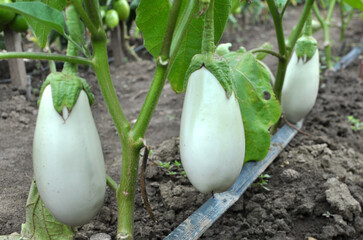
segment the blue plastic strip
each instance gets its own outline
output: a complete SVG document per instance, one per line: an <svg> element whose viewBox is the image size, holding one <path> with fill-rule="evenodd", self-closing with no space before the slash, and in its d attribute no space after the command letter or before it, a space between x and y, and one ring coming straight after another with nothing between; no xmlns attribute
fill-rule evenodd
<svg viewBox="0 0 363 240"><path fill-rule="evenodd" d="M334 67L334 70L337 71L341 69L342 69L346 68L348 64L349 64L357 58L360 54L363 49L363 47L362 46L358 46L356 47L355 47L346 55L339 60Z"/></svg>
<svg viewBox="0 0 363 240"><path fill-rule="evenodd" d="M296 134L297 130L292 128L287 125L285 125L272 137L269 152L263 160L256 162L249 162L244 165L240 175L232 187L228 191L218 194L214 194L214 198L212 197L190 216L165 238L165 240L189 240L198 239L211 225L239 199L246 190L266 169L293 138ZM300 129L302 125L302 120L296 125L296 129Z"/></svg>

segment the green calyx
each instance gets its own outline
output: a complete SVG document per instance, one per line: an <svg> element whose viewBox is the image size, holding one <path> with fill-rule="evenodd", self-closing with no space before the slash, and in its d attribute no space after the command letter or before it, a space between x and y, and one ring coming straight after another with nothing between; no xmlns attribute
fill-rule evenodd
<svg viewBox="0 0 363 240"><path fill-rule="evenodd" d="M295 46L295 51L297 55L298 59L302 59L306 61L306 62L310 60L313 56L315 53L317 49L317 42L315 38L311 36L306 36L304 35L298 39Z"/></svg>
<svg viewBox="0 0 363 240"><path fill-rule="evenodd" d="M317 49L317 43L316 39L312 36L312 15L310 11L309 13L306 20L303 32L303 34L297 41L295 46L295 50L298 60L302 59L304 62L308 62L313 56L315 53Z"/></svg>
<svg viewBox="0 0 363 240"><path fill-rule="evenodd" d="M192 59L188 69L186 72L184 83L184 89L186 88L188 80L191 74L195 71L203 67L204 67L214 75L221 85L225 90L228 98L232 95L232 76L231 71L229 65L227 61L224 57L219 56L215 54L196 54Z"/></svg>
<svg viewBox="0 0 363 240"><path fill-rule="evenodd" d="M219 44L216 49L216 53L220 56L223 56L229 53L230 52L229 48L233 45L230 43L222 43L224 44Z"/></svg>
<svg viewBox="0 0 363 240"><path fill-rule="evenodd" d="M55 110L61 115L64 107L67 107L70 113L76 103L80 94L81 90L84 90L88 97L91 106L95 100L93 95L90 90L90 86L87 83L85 79L79 77L72 74L55 72L57 73L50 73L42 86L40 94L40 97L38 101L39 106L44 89L50 84L51 85L52 97Z"/></svg>

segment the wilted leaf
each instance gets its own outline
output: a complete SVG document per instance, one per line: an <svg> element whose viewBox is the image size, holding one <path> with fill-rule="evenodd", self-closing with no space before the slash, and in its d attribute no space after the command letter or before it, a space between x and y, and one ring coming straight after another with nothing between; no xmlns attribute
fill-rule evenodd
<svg viewBox="0 0 363 240"><path fill-rule="evenodd" d="M43 203L40 198L36 185L35 181L33 181L28 198L26 208L26 223L22 224L22 228L21 233L22 237L31 240L38 240L42 239L53 240L73 240L75 233L72 228L61 223L53 217L50 213L45 207Z"/></svg>

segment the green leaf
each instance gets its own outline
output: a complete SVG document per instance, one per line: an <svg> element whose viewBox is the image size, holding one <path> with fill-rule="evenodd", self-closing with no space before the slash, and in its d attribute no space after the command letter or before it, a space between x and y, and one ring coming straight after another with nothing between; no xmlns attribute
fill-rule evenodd
<svg viewBox="0 0 363 240"><path fill-rule="evenodd" d="M136 24L143 33L144 43L145 48L156 58L160 53L161 48L167 23L169 12L171 5L169 0L152 0L154 1L146 0L141 0L136 12Z"/></svg>
<svg viewBox="0 0 363 240"><path fill-rule="evenodd" d="M45 239L50 240L73 240L75 233L72 228L63 224L54 218L51 214L45 207L43 203L40 198L36 185L35 181L33 181L31 187L28 198L26 206L26 223L22 225L21 235L24 239L35 240Z"/></svg>
<svg viewBox="0 0 363 240"><path fill-rule="evenodd" d="M169 73L168 78L173 90L177 93L181 93L184 89L183 88L184 78L185 74L194 55L201 53L201 43L204 24L204 14L202 17L198 17L199 6L197 4L193 10L194 17L189 26L188 30L185 35L181 45L177 53L176 58L173 64ZM231 7L231 0L220 0L214 2L214 39L215 45L217 45L224 31L225 26L227 22ZM172 51L174 51L173 44L172 45Z"/></svg>
<svg viewBox="0 0 363 240"><path fill-rule="evenodd" d="M234 84L235 92L239 101L240 108L244 125L245 131L246 144L245 163L252 160L262 160L268 152L270 144L270 135L268 130L270 126L277 122L281 114L281 110L279 102L275 98L272 88L269 82L270 76L266 69L257 61L253 54L246 52L232 52L224 56L229 62L232 69L233 80Z"/></svg>
<svg viewBox="0 0 363 240"><path fill-rule="evenodd" d="M188 10L186 15L192 14L193 18L190 24L188 24L188 29L179 48L169 74L168 78L174 91L178 93L183 92L183 87L184 77L193 56L201 52L201 43L204 20L204 16L200 17L198 16L199 6L196 0L183 0L171 47L171 55L176 51L175 47L175 43L180 37L180 31L186 20L183 16L184 10ZM142 31L144 39L144 44L148 51L156 58L157 58L160 52L167 23L169 11L171 7L169 0L156 0L152 1L146 0L141 0L139 7L137 9L137 14L136 23L139 29ZM215 44L218 43L223 33L231 7L231 0L220 0L215 2L214 22L215 30Z"/></svg>
<svg viewBox="0 0 363 240"><path fill-rule="evenodd" d="M38 1L28 2L19 2L3 5L0 4L1 8L6 8L14 11L19 14L23 15L30 26L34 34L38 39L40 47L43 48L46 46L48 36L53 29L64 36L64 25L65 27L64 17L61 11L65 8L66 4L66 0L42 0L42 2Z"/></svg>
<svg viewBox="0 0 363 240"><path fill-rule="evenodd" d="M358 9L362 12L363 12L363 0L344 0L345 2L346 3L350 5L352 7Z"/></svg>
<svg viewBox="0 0 363 240"><path fill-rule="evenodd" d="M287 0L275 0L276 3L279 9L282 10L286 4Z"/></svg>

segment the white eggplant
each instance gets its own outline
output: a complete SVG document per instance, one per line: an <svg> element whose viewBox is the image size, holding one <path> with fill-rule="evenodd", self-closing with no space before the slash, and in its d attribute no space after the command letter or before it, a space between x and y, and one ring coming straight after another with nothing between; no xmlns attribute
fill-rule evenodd
<svg viewBox="0 0 363 240"><path fill-rule="evenodd" d="M34 137L33 150L33 163L36 182L40 196L46 207L56 219L65 224L71 226L77 226L82 225L88 222L97 214L103 203L105 194L106 181L104 160L100 140L98 134L92 115L87 94L81 89L79 97L71 112L64 107L62 116L56 111L53 105L51 87L49 84L44 90L40 104Z"/></svg>
<svg viewBox="0 0 363 240"><path fill-rule="evenodd" d="M180 151L182 163L188 178L195 188L204 193L226 191L235 181L239 175L243 165L245 150L245 140L243 123L239 105L234 93L228 98L226 92L214 75L204 67L202 67L191 74L189 78L184 103L181 120L180 141Z"/></svg>
<svg viewBox="0 0 363 240"><path fill-rule="evenodd" d="M317 49L311 59L306 62L301 57L299 60L295 51L294 52L289 63L287 67L286 73L281 95L281 104L284 115L288 121L295 123L304 118L312 109L315 103L317 97L319 85L319 53Z"/></svg>

